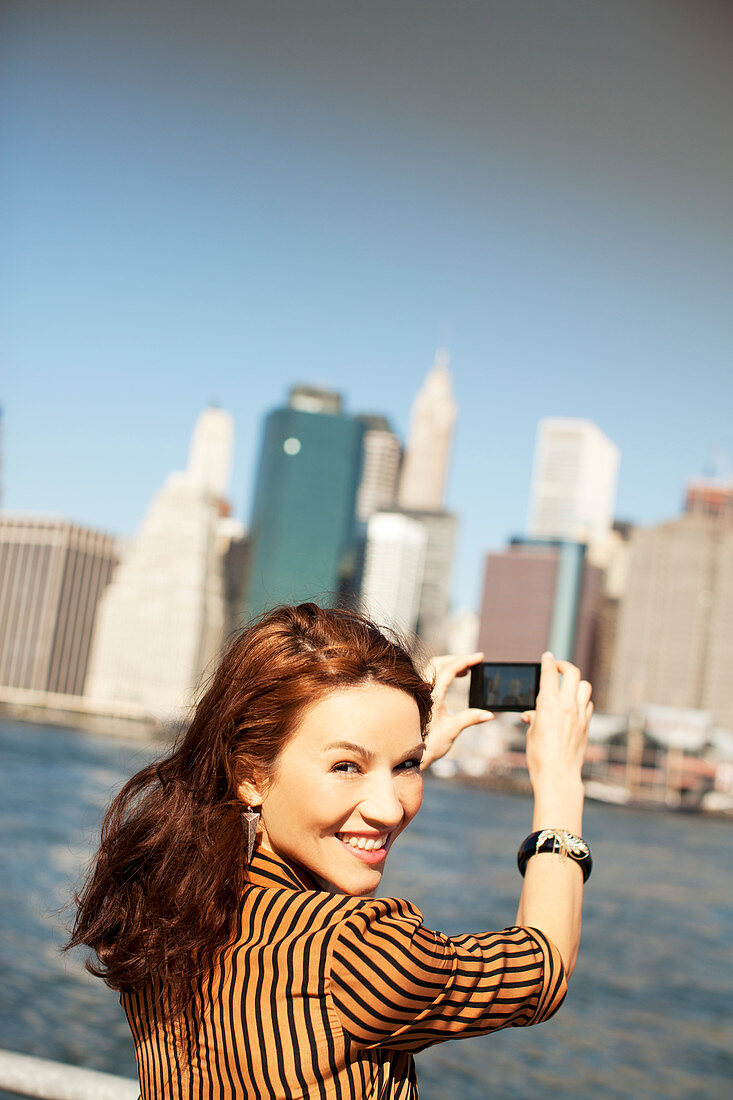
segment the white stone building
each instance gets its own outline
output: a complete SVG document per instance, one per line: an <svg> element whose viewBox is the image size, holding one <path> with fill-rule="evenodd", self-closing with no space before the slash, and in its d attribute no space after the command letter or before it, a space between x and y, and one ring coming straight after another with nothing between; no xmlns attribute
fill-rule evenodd
<svg viewBox="0 0 733 1100"><path fill-rule="evenodd" d="M539 423L536 441L528 527L530 537L540 539L564 539L586 543L591 548L606 543L612 530L619 463L619 450L595 424L588 420L567 418L544 418Z"/></svg>
<svg viewBox="0 0 733 1100"><path fill-rule="evenodd" d="M358 418L365 424L361 475L356 504L356 519L365 523L374 512L392 509L396 497L402 453L401 441L392 430L386 417L363 415Z"/></svg>
<svg viewBox="0 0 733 1100"><path fill-rule="evenodd" d="M439 351L424 384L418 392L412 408L408 438L400 482L398 501L400 508L412 510L439 511L443 509L455 422L457 415L457 405L452 394L448 353Z"/></svg>
<svg viewBox="0 0 733 1100"><path fill-rule="evenodd" d="M225 621L221 527L229 481L233 433L232 417L221 409L208 408L199 416L192 439L187 470L171 474L151 503L141 529L130 545L100 604L85 694L101 704L131 703L146 707L152 715L164 719L176 718L190 702L201 675L220 649Z"/></svg>
<svg viewBox="0 0 733 1100"><path fill-rule="evenodd" d="M631 537L628 585L621 605L610 690L610 710L623 714L629 707L650 704L710 711L717 725L733 730L733 524L724 516L689 513L679 518L653 527L636 529Z"/></svg>
<svg viewBox="0 0 733 1100"><path fill-rule="evenodd" d="M376 512L368 521L364 569L361 592L361 602L364 612L380 624L392 626L402 632L413 632L417 627L428 533L423 524L398 512Z"/></svg>

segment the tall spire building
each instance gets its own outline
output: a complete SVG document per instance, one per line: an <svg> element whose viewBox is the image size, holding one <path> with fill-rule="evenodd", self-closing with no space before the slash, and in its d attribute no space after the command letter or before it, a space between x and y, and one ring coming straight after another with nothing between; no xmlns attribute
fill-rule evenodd
<svg viewBox="0 0 733 1100"><path fill-rule="evenodd" d="M436 353L433 365L413 404L408 439L400 484L398 502L401 508L413 510L440 511L443 507L457 407L452 394L448 352L441 350Z"/></svg>
<svg viewBox="0 0 733 1100"><path fill-rule="evenodd" d="M199 484L223 502L227 498L230 486L233 445L233 421L230 414L214 406L210 406L198 417L192 436L188 455L187 472L191 480Z"/></svg>
<svg viewBox="0 0 733 1100"><path fill-rule="evenodd" d="M405 630L414 629L428 650L438 652L443 647L450 609L450 591L456 524L455 516L444 510L444 500L457 407L452 393L448 354L440 350L413 404L407 445L395 506L384 505L369 518L361 596L363 606L382 620L395 623Z"/></svg>

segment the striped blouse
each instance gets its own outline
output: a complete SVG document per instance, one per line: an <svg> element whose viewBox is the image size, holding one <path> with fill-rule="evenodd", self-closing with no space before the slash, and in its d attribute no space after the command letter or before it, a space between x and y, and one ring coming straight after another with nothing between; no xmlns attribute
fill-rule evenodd
<svg viewBox="0 0 733 1100"><path fill-rule="evenodd" d="M357 898L325 892L300 868L296 869L268 851L256 851L241 907L237 937L202 983L194 1006L173 1024L160 1018L160 989L153 985L121 997L135 1043L142 1100L279 1100L295 1098L413 1100L418 1096L413 1053L438 1042L541 1022L556 1012L567 991L558 950L537 930L512 927L499 932L448 937L424 927L420 911L404 900Z"/></svg>

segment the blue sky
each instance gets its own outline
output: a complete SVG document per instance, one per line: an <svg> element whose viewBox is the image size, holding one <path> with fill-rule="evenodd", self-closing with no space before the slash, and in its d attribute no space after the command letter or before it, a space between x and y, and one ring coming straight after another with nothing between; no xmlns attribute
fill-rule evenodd
<svg viewBox="0 0 733 1100"><path fill-rule="evenodd" d="M621 448L617 515L650 524L678 514L685 481L717 459L722 472L733 456L732 137L733 91L727 54L731 21L722 3L468 2L229 2L183 5L163 0L118 4L25 2L4 7L0 129L3 332L0 396L4 409L4 505L17 510L49 511L121 533L132 533L167 472L183 465L194 417L212 399L233 412L237 435L232 495L235 513L248 520L261 420L295 382L320 382L343 391L349 410L384 412L404 436L412 399L440 345L450 348L459 415L447 502L461 517L455 589L457 604L477 606L483 553L525 527L535 429L541 415L583 416L594 420Z"/></svg>

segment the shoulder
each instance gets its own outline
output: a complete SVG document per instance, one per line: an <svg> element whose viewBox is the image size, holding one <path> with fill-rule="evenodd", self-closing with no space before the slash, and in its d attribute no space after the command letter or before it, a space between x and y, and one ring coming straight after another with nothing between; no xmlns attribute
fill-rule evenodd
<svg viewBox="0 0 733 1100"><path fill-rule="evenodd" d="M390 923L412 927L422 926L423 916L419 908L407 900L394 897L385 898L347 898L343 913L343 919L355 928L364 929L383 923Z"/></svg>
<svg viewBox="0 0 733 1100"><path fill-rule="evenodd" d="M425 928L421 911L413 904L403 899L391 897L378 899L353 899L340 913L329 948L331 979L347 982L357 977L364 981L369 974L383 974L387 969L396 968L406 980L411 979L420 967L427 967L434 972L448 964L440 934Z"/></svg>
<svg viewBox="0 0 733 1100"><path fill-rule="evenodd" d="M264 936L271 941L294 936L310 936L327 933L361 941L390 927L408 936L423 923L420 909L401 899L367 899L335 894L320 890L294 890L286 886L251 884L246 887L242 903L240 937L250 941Z"/></svg>
<svg viewBox="0 0 733 1100"><path fill-rule="evenodd" d="M383 950L407 950L417 935L423 932L433 938L436 934L424 929L422 911L406 899L390 897L375 899L349 899L343 906L337 919L335 944L344 947L353 943L363 949L370 945L379 952Z"/></svg>

